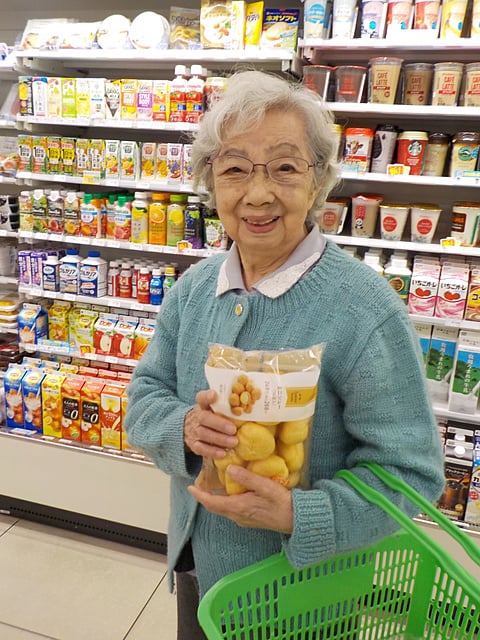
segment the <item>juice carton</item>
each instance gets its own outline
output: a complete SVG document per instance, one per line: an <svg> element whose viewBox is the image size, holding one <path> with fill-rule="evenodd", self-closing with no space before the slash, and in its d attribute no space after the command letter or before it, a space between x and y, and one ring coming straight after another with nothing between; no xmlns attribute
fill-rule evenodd
<svg viewBox="0 0 480 640"><path fill-rule="evenodd" d="M430 341L432 330L432 325L425 323L417 323L413 323L413 324L420 343L420 347L422 352L424 364L426 365L428 358L430 345Z"/></svg>
<svg viewBox="0 0 480 640"><path fill-rule="evenodd" d="M84 377L91 377L98 378L98 368L94 367L92 367L88 364L84 364L86 365L79 365L78 370L78 374Z"/></svg>
<svg viewBox="0 0 480 640"><path fill-rule="evenodd" d="M47 117L48 85L48 81L47 77L34 76L32 79L32 89L33 111L33 115L40 117Z"/></svg>
<svg viewBox="0 0 480 640"><path fill-rule="evenodd" d="M441 269L440 265L436 263L428 263L415 260L413 270L408 300L408 313L427 316L433 316L435 308L437 292Z"/></svg>
<svg viewBox="0 0 480 640"><path fill-rule="evenodd" d="M105 119L106 115L105 88L105 84L106 80L103 78L89 78L90 108L89 114L92 119Z"/></svg>
<svg viewBox="0 0 480 640"><path fill-rule="evenodd" d="M182 159L183 161L183 145L179 143L168 143L167 158L167 179L169 183L178 184L182 182L183 172Z"/></svg>
<svg viewBox="0 0 480 640"><path fill-rule="evenodd" d="M133 358L135 332L138 322L138 318L131 316L120 316L118 321L115 327L113 339L112 354L118 357L125 358Z"/></svg>
<svg viewBox="0 0 480 640"><path fill-rule="evenodd" d="M47 116L50 118L60 118L62 115L62 97L61 78L57 77L49 77L47 81Z"/></svg>
<svg viewBox="0 0 480 640"><path fill-rule="evenodd" d="M31 273L32 285L36 287L42 287L42 262L47 259L47 252L44 250L39 250L37 251L32 251L30 255Z"/></svg>
<svg viewBox="0 0 480 640"><path fill-rule="evenodd" d="M60 142L61 152L61 157L62 173L70 176L74 175L75 171L75 150L76 144L74 138L66 137L62 137Z"/></svg>
<svg viewBox="0 0 480 640"><path fill-rule="evenodd" d="M69 330L68 317L71 306L70 302L61 300L55 300L53 304L48 311L48 336L49 340L55 340L65 342L69 342Z"/></svg>
<svg viewBox="0 0 480 640"><path fill-rule="evenodd" d="M118 371L117 374L117 378L119 382L124 382L122 383L128 384L131 382L133 374L130 372Z"/></svg>
<svg viewBox="0 0 480 640"><path fill-rule="evenodd" d="M137 87L138 81L135 79L121 79L121 95L120 118L123 120L136 120L137 116Z"/></svg>
<svg viewBox="0 0 480 640"><path fill-rule="evenodd" d="M101 445L100 407L101 403L101 393L105 383L102 380L87 376L81 390L81 441L92 444Z"/></svg>
<svg viewBox="0 0 480 640"><path fill-rule="evenodd" d="M62 117L67 118L76 118L76 78L61 78L62 111Z"/></svg>
<svg viewBox="0 0 480 640"><path fill-rule="evenodd" d="M157 143L151 142L143 142L141 145L141 180L153 181L155 177L156 144Z"/></svg>
<svg viewBox="0 0 480 640"><path fill-rule="evenodd" d="M477 321L480 320L480 270L477 266L471 269L469 288L465 312L465 320Z"/></svg>
<svg viewBox="0 0 480 640"><path fill-rule="evenodd" d="M21 116L31 116L34 114L33 109L32 81L32 76L19 76L18 81L19 110Z"/></svg>
<svg viewBox="0 0 480 640"><path fill-rule="evenodd" d="M161 121L165 122L169 120L169 105L170 101L169 96L169 81L165 80L154 80L152 88L153 99L152 116L153 121Z"/></svg>
<svg viewBox="0 0 480 640"><path fill-rule="evenodd" d="M469 492L465 514L465 521L471 524L480 525L480 430L476 430L474 436L473 465Z"/></svg>
<svg viewBox="0 0 480 640"><path fill-rule="evenodd" d="M32 172L32 136L30 135L19 134L17 138L18 144L18 156L17 171Z"/></svg>
<svg viewBox="0 0 480 640"><path fill-rule="evenodd" d="M61 372L69 375L73 375L77 374L79 369L78 365L74 364L73 362L71 363L61 362L59 372Z"/></svg>
<svg viewBox="0 0 480 640"><path fill-rule="evenodd" d="M133 357L139 361L144 354L153 336L155 329L155 322L145 319L139 320L139 322L135 330L134 339L134 353Z"/></svg>
<svg viewBox="0 0 480 640"><path fill-rule="evenodd" d="M116 120L120 119L121 105L121 80L117 79L111 80L106 79L104 85L105 118L111 120Z"/></svg>
<svg viewBox="0 0 480 640"><path fill-rule="evenodd" d="M183 144L183 157L182 161L183 171L182 181L184 185L192 184L193 180L192 154L192 144Z"/></svg>
<svg viewBox="0 0 480 640"><path fill-rule="evenodd" d="M107 381L115 381L118 379L117 372L107 369L100 367L98 369L98 377L99 377Z"/></svg>
<svg viewBox="0 0 480 640"><path fill-rule="evenodd" d="M120 140L105 140L104 146L105 150L105 173L105 178L111 178L118 179L119 175L120 144Z"/></svg>
<svg viewBox="0 0 480 640"><path fill-rule="evenodd" d="M88 144L89 170L96 173L100 177L104 177L105 151L104 139L89 139Z"/></svg>
<svg viewBox="0 0 480 640"><path fill-rule="evenodd" d="M76 118L89 118L90 114L90 99L89 78L85 77L78 77L76 80L75 103L76 111Z"/></svg>
<svg viewBox="0 0 480 640"><path fill-rule="evenodd" d="M78 138L76 140L75 152L76 160L75 170L75 174L82 177L84 173L90 170L89 156L88 151L88 139Z"/></svg>
<svg viewBox="0 0 480 640"><path fill-rule="evenodd" d="M43 174L47 173L48 152L47 149L47 136L32 136L32 172L34 173Z"/></svg>
<svg viewBox="0 0 480 640"><path fill-rule="evenodd" d="M65 379L65 374L59 371L48 371L42 382L42 413L43 433L44 435L58 438L62 437L62 392L61 394L62 385Z"/></svg>
<svg viewBox="0 0 480 640"><path fill-rule="evenodd" d="M25 373L24 367L18 364L9 364L3 380L5 396L6 424L7 428L23 428L24 422L22 386L22 379Z"/></svg>
<svg viewBox="0 0 480 640"><path fill-rule="evenodd" d="M22 308L17 317L19 341L22 344L36 344L40 338L46 338L48 334L48 318L46 309L39 304L28 303L24 303Z"/></svg>
<svg viewBox="0 0 480 640"><path fill-rule="evenodd" d="M142 121L151 121L153 117L153 80L137 80L137 85L136 102L137 110L136 119Z"/></svg>
<svg viewBox="0 0 480 640"><path fill-rule="evenodd" d="M70 374L65 377L61 387L62 409L62 438L77 441L81 441L81 390L84 383L84 378L78 375Z"/></svg>
<svg viewBox="0 0 480 640"><path fill-rule="evenodd" d="M168 177L168 143L157 143L156 155L155 174L155 179L160 182L166 182Z"/></svg>
<svg viewBox="0 0 480 640"><path fill-rule="evenodd" d="M99 316L95 324L94 337L94 345L95 353L103 355L112 355L113 337L115 330L116 323L118 322L118 316L115 314L99 314Z"/></svg>
<svg viewBox="0 0 480 640"><path fill-rule="evenodd" d="M450 327L434 326L433 328L426 368L427 384L433 401L446 402L448 398L450 383L450 379L453 372L453 367L458 335L458 329Z"/></svg>
<svg viewBox="0 0 480 640"><path fill-rule="evenodd" d="M90 353L94 353L94 338L95 324L98 318L98 313L88 309L78 309L76 313L70 314L69 318L70 322L70 340L71 346L77 350L81 354Z"/></svg>
<svg viewBox="0 0 480 640"><path fill-rule="evenodd" d="M120 179L125 180L131 180L133 181L137 179L139 174L139 147L137 141L128 141L122 140L120 144Z"/></svg>
<svg viewBox="0 0 480 640"><path fill-rule="evenodd" d="M463 319L467 296L469 281L469 268L465 265L453 266L455 265L444 265L442 268L438 289L435 313L435 317L440 317L453 318L461 320Z"/></svg>
<svg viewBox="0 0 480 640"><path fill-rule="evenodd" d="M39 368L34 368L27 371L22 378L22 389L24 417L24 428L42 433L42 382L45 376L45 371Z"/></svg>
<svg viewBox="0 0 480 640"><path fill-rule="evenodd" d="M120 450L122 445L121 440L122 406L121 398L127 386L121 383L107 382L102 390L100 409L100 419L102 442L103 447Z"/></svg>
<svg viewBox="0 0 480 640"><path fill-rule="evenodd" d="M61 147L61 138L57 136L48 136L46 141L47 147L47 173L51 174L55 174L62 173L63 167L62 168Z"/></svg>
<svg viewBox="0 0 480 640"><path fill-rule="evenodd" d="M450 411L471 414L475 414L477 409L480 384L480 337L475 331L460 330L458 340L454 364L454 371L451 377L448 408Z"/></svg>

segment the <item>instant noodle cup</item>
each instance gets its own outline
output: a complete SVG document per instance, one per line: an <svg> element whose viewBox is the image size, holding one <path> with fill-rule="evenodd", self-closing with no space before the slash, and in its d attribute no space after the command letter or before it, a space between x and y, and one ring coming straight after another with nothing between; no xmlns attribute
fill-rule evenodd
<svg viewBox="0 0 480 640"><path fill-rule="evenodd" d="M257 474L271 479L290 489L298 486L308 488L307 472L309 457L312 422L315 406L323 345L314 345L308 349L285 351L244 351L228 346L215 344L210 347L205 372L210 388L216 391L217 399L211 408L217 413L229 419L237 428L236 434L238 442L235 449L227 451L222 459L204 458L201 472L195 484L209 491L231 495L242 493L247 490L229 476L228 467L232 464L243 466Z"/></svg>

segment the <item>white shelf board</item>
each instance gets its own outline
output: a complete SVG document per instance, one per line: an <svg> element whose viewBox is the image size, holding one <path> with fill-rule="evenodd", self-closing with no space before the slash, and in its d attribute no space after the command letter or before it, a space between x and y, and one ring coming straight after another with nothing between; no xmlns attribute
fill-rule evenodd
<svg viewBox="0 0 480 640"><path fill-rule="evenodd" d="M18 277L16 276L8 276L0 275L0 284L7 284L18 285Z"/></svg>
<svg viewBox="0 0 480 640"><path fill-rule="evenodd" d="M478 118L480 114L478 107L455 106L456 107L424 105L426 106L393 104L359 103L335 102L325 102L328 108L336 113L342 113L363 116L394 116L417 119L446 118L451 119Z"/></svg>
<svg viewBox="0 0 480 640"><path fill-rule="evenodd" d="M480 425L480 414L471 414L459 412L454 412L449 410L446 403L433 402L433 410L436 416L449 418L453 420L456 420L474 425Z"/></svg>
<svg viewBox="0 0 480 640"><path fill-rule="evenodd" d="M15 177L0 176L0 184L17 184L17 178Z"/></svg>
<svg viewBox="0 0 480 640"><path fill-rule="evenodd" d="M433 244L404 241L394 241L375 238L366 238L341 235L324 234L327 238L340 245L357 246L376 248L382 248L390 250L402 250L411 252L428 253L458 255L480 257L480 247L448 246L443 246L439 244Z"/></svg>
<svg viewBox="0 0 480 640"><path fill-rule="evenodd" d="M26 343L19 343L20 348L30 353L34 353L36 352L49 354L66 355L77 358L82 358L94 362L99 362L113 364L120 364L135 368L139 361L134 359L121 358L116 356L80 352L75 350L70 347L60 347L54 344L50 345L47 343L36 344Z"/></svg>
<svg viewBox="0 0 480 640"><path fill-rule="evenodd" d="M440 318L415 314L409 314L412 322L429 324L437 326L453 327L455 328L467 330L480 331L480 322L466 320L462 319L446 318Z"/></svg>
<svg viewBox="0 0 480 640"><path fill-rule="evenodd" d="M476 187L480 186L480 177L445 177L414 175L397 175L393 176L385 173L364 172L364 173L342 170L340 179L348 181L382 183L405 185L405 184L425 186L432 186L446 188Z"/></svg>
<svg viewBox="0 0 480 640"><path fill-rule="evenodd" d="M6 237L17 238L18 236L18 231L12 231L4 229L0 229L0 237Z"/></svg>
<svg viewBox="0 0 480 640"><path fill-rule="evenodd" d="M4 129L8 129L15 130L17 127L17 122L14 120L3 117L0 114L0 128Z"/></svg>
<svg viewBox="0 0 480 640"><path fill-rule="evenodd" d="M134 120L130 121L124 120L115 120L81 117L75 118L57 117L59 118L36 116L27 116L17 115L17 123L20 125L39 125L58 126L77 127L100 128L151 130L179 132L184 131L190 132L198 130L198 124L190 123L166 122L147 120L149 121Z"/></svg>

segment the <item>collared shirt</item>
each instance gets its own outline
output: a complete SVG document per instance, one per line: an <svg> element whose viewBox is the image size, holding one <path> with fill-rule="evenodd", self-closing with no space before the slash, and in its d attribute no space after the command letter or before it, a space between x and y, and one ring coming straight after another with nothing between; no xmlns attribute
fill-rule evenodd
<svg viewBox="0 0 480 640"><path fill-rule="evenodd" d="M254 294L260 293L272 299L278 298L294 286L306 272L316 264L323 254L326 244L326 240L315 224L309 233L290 255L284 264L267 276L263 278L253 285L251 292L247 292L243 279L240 257L235 242L232 246L220 270L217 282L216 297L220 296L228 291L240 291Z"/></svg>

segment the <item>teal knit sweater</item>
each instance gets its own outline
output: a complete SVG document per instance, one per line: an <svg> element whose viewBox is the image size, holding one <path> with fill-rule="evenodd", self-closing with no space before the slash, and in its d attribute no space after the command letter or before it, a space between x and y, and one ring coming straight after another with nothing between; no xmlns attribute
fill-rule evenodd
<svg viewBox="0 0 480 640"><path fill-rule="evenodd" d="M369 504L342 480L332 478L336 471L366 460L380 463L412 485L429 500L436 500L444 487L443 465L440 441L426 391L418 341L401 299L377 273L328 242L322 258L298 283L277 299L231 292L215 297L218 272L225 255L206 259L189 269L167 295L160 311L153 340L136 369L129 390L129 404L125 425L129 442L149 455L158 467L171 476L170 517L168 536L168 560L171 586L173 568L186 541L191 537L196 568L202 594L223 576L283 549L293 566L302 567L341 552L363 547L395 530L395 524L379 508ZM203 369L210 342L222 343L245 349L303 348L322 342L326 343L321 367L310 460L311 491L293 489L294 529L290 536L265 530L242 528L226 518L210 514L191 497L187 490L200 470L201 459L184 451L183 426L186 413L194 406L196 392L208 388ZM416 510L384 486L363 467L354 472L385 494L412 516ZM240 301L244 312L237 317L234 310ZM144 508L163 509L161 502Z"/></svg>

